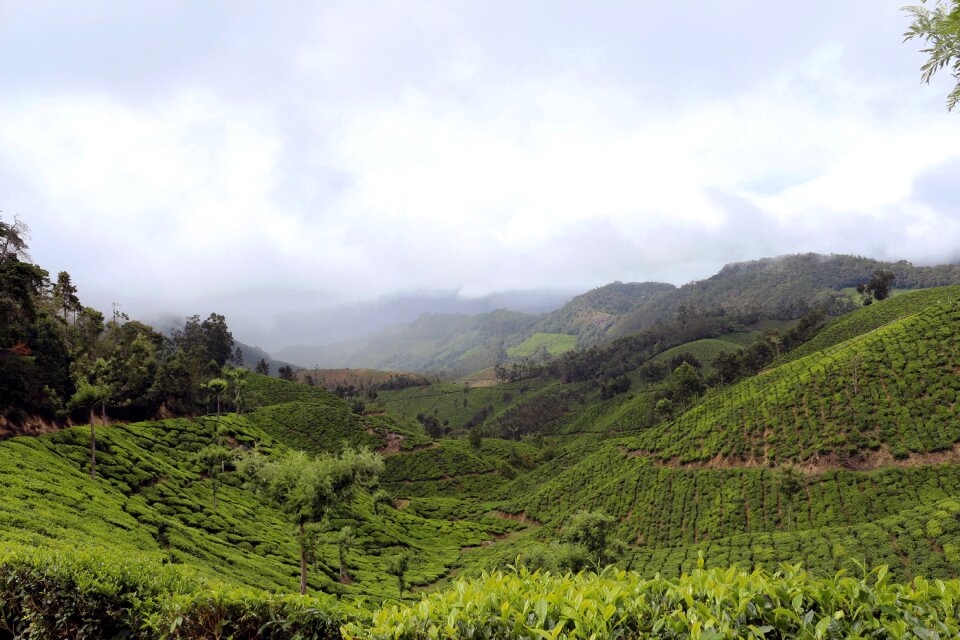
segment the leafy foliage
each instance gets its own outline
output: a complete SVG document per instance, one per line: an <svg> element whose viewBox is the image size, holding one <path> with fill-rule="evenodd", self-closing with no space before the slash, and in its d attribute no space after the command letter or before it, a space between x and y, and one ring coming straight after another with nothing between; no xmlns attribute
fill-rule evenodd
<svg viewBox="0 0 960 640"><path fill-rule="evenodd" d="M928 84L934 74L949 67L957 84L947 97L947 110L953 110L960 101L960 2L953 0L952 4L939 2L931 9L921 5L908 6L903 9L913 18L913 22L904 35L904 41L915 39L923 41L929 46L921 51L929 56L922 68L922 80Z"/></svg>
<svg viewBox="0 0 960 640"><path fill-rule="evenodd" d="M377 639L424 639L441 637L522 639L627 638L779 638L953 637L960 631L955 605L960 595L958 583L917 581L910 586L891 584L883 567L860 578L839 577L835 580L815 580L793 566L774 573L727 570L696 571L672 580L661 578L643 579L635 574L611 570L601 574L555 575L518 570L461 581L452 588L430 594L414 605L386 607L372 614L370 620L350 621L344 627L347 636Z"/></svg>

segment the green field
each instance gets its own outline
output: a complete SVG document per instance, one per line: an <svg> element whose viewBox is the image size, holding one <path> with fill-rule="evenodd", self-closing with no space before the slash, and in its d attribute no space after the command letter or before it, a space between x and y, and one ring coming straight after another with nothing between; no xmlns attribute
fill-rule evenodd
<svg viewBox="0 0 960 640"><path fill-rule="evenodd" d="M517 345L507 349L508 356L512 358L530 357L540 351L545 351L552 356L557 356L574 349L577 344L577 336L560 333L535 333Z"/></svg>

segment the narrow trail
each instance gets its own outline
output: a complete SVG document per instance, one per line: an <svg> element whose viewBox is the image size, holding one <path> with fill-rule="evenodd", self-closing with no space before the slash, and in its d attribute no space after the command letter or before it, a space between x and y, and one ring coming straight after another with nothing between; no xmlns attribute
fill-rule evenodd
<svg viewBox="0 0 960 640"><path fill-rule="evenodd" d="M878 450L870 451L855 457L841 458L835 454L819 455L808 461L799 463L785 463L771 466L767 460L755 457L741 459L726 457L719 455L707 461L683 462L676 458L663 459L658 457L656 453L647 451L620 449L631 456L648 458L658 467L678 469L723 469L762 468L774 471L786 468L793 468L807 475L819 475L833 470L866 471L888 467L909 468L923 466L951 464L960 464L960 443L955 443L949 449L924 453L911 453L905 458L895 458L887 445L882 445Z"/></svg>

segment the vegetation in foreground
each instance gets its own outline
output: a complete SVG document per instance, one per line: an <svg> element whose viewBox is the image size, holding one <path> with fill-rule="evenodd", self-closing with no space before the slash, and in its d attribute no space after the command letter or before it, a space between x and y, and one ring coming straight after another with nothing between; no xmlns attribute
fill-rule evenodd
<svg viewBox="0 0 960 640"><path fill-rule="evenodd" d="M688 638L825 639L854 638L953 638L960 634L960 582L916 579L907 585L891 582L885 567L851 576L841 574L827 579L815 578L788 564L774 572L700 568L671 580L606 568L602 573L554 574L513 569L457 580L447 587L411 602L366 609L362 602L337 601L334 597L282 596L244 589L203 578L182 567L166 565L149 558L127 559L102 549L43 550L9 547L0 552L0 637L99 639L104 638L340 638L410 640L445 638L484 639Z"/></svg>

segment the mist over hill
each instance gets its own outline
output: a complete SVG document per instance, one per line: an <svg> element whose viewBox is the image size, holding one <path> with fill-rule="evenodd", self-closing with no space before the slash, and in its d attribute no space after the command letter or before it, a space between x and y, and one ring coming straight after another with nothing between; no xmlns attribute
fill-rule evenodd
<svg viewBox="0 0 960 640"><path fill-rule="evenodd" d="M960 265L917 267L906 261L888 262L852 255L803 253L728 264L715 275L679 286L655 282L633 283L614 282L570 298L562 307L537 315L504 309L485 313L428 313L406 324L398 324L352 340L330 343L324 339L278 350L275 357L303 366L338 367L365 367L461 375L523 356L543 360L575 347L588 347L648 329L683 314L719 314L748 325L761 320L790 321L819 306L831 315L839 315L859 306L851 288L868 280L877 269L893 272L895 288L912 289L960 283ZM375 306L352 308L358 317L377 312ZM505 301L508 297L490 297L488 301Z"/></svg>
<svg viewBox="0 0 960 640"><path fill-rule="evenodd" d="M462 296L455 292L410 293L319 309L284 312L275 317L273 330L264 343L289 345L292 338L303 344L324 345L356 339L393 326L412 322L424 314L481 314L503 309L532 314L555 310L569 299L571 293L562 291L534 290L530 291L503 292L472 298Z"/></svg>

